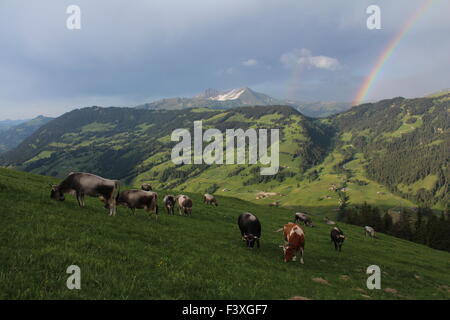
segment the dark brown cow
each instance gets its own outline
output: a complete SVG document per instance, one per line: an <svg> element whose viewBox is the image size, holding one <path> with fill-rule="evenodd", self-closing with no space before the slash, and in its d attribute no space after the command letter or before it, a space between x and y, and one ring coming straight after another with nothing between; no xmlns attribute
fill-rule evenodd
<svg viewBox="0 0 450 320"><path fill-rule="evenodd" d="M308 214L300 212L296 212L294 217L295 223L301 222L302 223L306 226L312 227L314 226L311 219Z"/></svg>
<svg viewBox="0 0 450 320"><path fill-rule="evenodd" d="M334 227L331 231L330 235L332 243L333 242L336 250L342 251L341 250L341 248L343 243L345 239L345 236L341 229L337 228L339 227Z"/></svg>
<svg viewBox="0 0 450 320"><path fill-rule="evenodd" d="M50 197L55 200L65 201L65 197L64 194L71 194L76 196L79 206L84 208L85 204L84 197L85 195L93 197L100 197L105 204L105 208L109 209L109 215L111 216L116 215L116 206L115 199L119 192L120 184L119 186L119 181L107 179L88 173L77 172L75 173L71 173L58 185L51 185L51 193Z"/></svg>
<svg viewBox="0 0 450 320"><path fill-rule="evenodd" d="M209 194L204 194L203 198L203 202L207 204L218 206L217 200L216 199L213 195Z"/></svg>
<svg viewBox="0 0 450 320"><path fill-rule="evenodd" d="M153 192L133 189L134 190L128 190L121 192L117 199L117 204L125 206L129 208L135 215L135 209L144 209L151 215L155 212L157 219L158 215L157 193Z"/></svg>
<svg viewBox="0 0 450 320"><path fill-rule="evenodd" d="M191 199L188 196L184 195L178 195L176 198L177 203L179 207L179 214L182 215L182 210L185 215L191 215L192 213L192 209L193 203Z"/></svg>

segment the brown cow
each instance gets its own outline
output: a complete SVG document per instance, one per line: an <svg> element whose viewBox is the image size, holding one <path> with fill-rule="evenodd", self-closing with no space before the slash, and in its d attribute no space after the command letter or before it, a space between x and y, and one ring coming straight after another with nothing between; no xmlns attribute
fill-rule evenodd
<svg viewBox="0 0 450 320"><path fill-rule="evenodd" d="M79 206L84 208L85 204L84 197L86 195L93 197L99 197L105 204L105 208L109 210L109 215L111 216L116 215L116 206L115 199L119 192L120 184L119 186L119 181L107 179L88 173L77 172L75 173L71 173L58 185L51 185L51 192L50 197L55 200L65 201L65 197L64 194L72 194L76 196Z"/></svg>
<svg viewBox="0 0 450 320"><path fill-rule="evenodd" d="M151 215L155 212L157 220L158 216L157 193L149 191L138 190L134 189L135 190L128 190L121 192L117 199L117 204L125 206L129 208L135 215L135 209L144 209Z"/></svg>
<svg viewBox="0 0 450 320"><path fill-rule="evenodd" d="M146 191L153 191L152 186L148 183L143 183L141 186L141 190Z"/></svg>
<svg viewBox="0 0 450 320"><path fill-rule="evenodd" d="M213 195L209 194L204 194L203 199L203 203L209 204L212 205L218 206L217 200L216 199Z"/></svg>
<svg viewBox="0 0 450 320"><path fill-rule="evenodd" d="M301 226L294 223L290 222L283 227L277 231L284 231L284 238L285 244L279 247L283 247L284 257L284 261L287 262L292 261L290 260L296 261L296 257L299 252L301 256L300 263L302 264L304 263L303 259L305 243L305 235L304 231Z"/></svg>
<svg viewBox="0 0 450 320"><path fill-rule="evenodd" d="M178 195L176 198L177 203L179 207L179 214L182 215L182 210L185 215L191 215L192 213L192 209L193 203L191 199L188 196L184 195Z"/></svg>

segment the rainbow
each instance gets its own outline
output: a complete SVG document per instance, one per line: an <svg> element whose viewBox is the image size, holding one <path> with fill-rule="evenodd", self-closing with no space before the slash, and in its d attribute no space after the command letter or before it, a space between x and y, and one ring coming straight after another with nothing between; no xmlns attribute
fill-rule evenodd
<svg viewBox="0 0 450 320"><path fill-rule="evenodd" d="M427 10L434 0L425 0L424 2L410 18L406 22L400 30L396 35L389 43L377 59L377 61L370 73L364 81L357 94L353 101L353 105L357 105L362 104L369 90L372 86L384 64L389 58L392 54L394 50L402 39L412 27L415 23Z"/></svg>

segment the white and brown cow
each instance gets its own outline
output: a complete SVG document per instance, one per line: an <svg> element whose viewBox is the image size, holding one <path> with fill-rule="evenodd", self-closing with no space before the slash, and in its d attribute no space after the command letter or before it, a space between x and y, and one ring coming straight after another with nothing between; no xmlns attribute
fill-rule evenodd
<svg viewBox="0 0 450 320"><path fill-rule="evenodd" d="M163 202L168 214L170 215L170 214L174 215L174 208L176 203L176 199L175 196L171 195L167 195L163 198Z"/></svg>
<svg viewBox="0 0 450 320"><path fill-rule="evenodd" d="M375 230L374 228L369 226L365 226L364 228L365 236L371 236L369 237L374 238L375 236Z"/></svg>
<svg viewBox="0 0 450 320"><path fill-rule="evenodd" d="M109 215L112 216L116 214L116 203L115 201L120 189L119 181L107 179L88 173L78 172L71 173L58 185L51 185L51 192L50 197L55 200L65 201L65 197L64 194L71 194L76 196L79 206L84 207L85 205L84 196L99 197L105 204L105 208L109 209Z"/></svg>
<svg viewBox="0 0 450 320"><path fill-rule="evenodd" d="M179 214L182 215L182 213L186 215L192 215L192 209L193 203L191 199L188 196L184 195L179 195L176 197L176 201L178 205L179 209Z"/></svg>
<svg viewBox="0 0 450 320"><path fill-rule="evenodd" d="M203 203L209 204L212 205L218 206L218 203L216 199L213 195L209 194L204 194L203 199Z"/></svg>
<svg viewBox="0 0 450 320"><path fill-rule="evenodd" d="M120 205L125 206L131 209L132 213L135 214L135 209L145 209L151 216L154 212L156 215L156 220L158 216L157 192L146 191L133 189L131 190L126 190L120 193L120 194L117 198L117 204Z"/></svg>
<svg viewBox="0 0 450 320"><path fill-rule="evenodd" d="M291 222L283 226L283 228L276 231L284 231L284 245L279 246L283 248L284 256L284 260L286 263L292 260L296 262L296 257L300 252L300 263L303 264L304 262L303 258L304 254L305 242L305 235L304 231L301 226Z"/></svg>

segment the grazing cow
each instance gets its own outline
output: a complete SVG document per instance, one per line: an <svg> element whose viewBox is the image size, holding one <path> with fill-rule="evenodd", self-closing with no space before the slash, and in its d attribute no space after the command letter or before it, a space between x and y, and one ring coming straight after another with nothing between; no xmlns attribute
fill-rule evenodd
<svg viewBox="0 0 450 320"><path fill-rule="evenodd" d="M167 211L167 214L171 214L174 215L174 209L176 201L175 197L172 195L166 195L163 200L164 205Z"/></svg>
<svg viewBox="0 0 450 320"><path fill-rule="evenodd" d="M209 194L204 194L203 199L203 201L204 203L213 205L218 206L217 200L216 199L213 195Z"/></svg>
<svg viewBox="0 0 450 320"><path fill-rule="evenodd" d="M306 214L301 212L296 212L294 218L294 222L297 223L299 222L304 224L306 226L312 227L314 226L310 217Z"/></svg>
<svg viewBox="0 0 450 320"><path fill-rule="evenodd" d="M328 218L329 217L325 217L324 219L326 223L326 224L331 225L336 225L336 223Z"/></svg>
<svg viewBox="0 0 450 320"><path fill-rule="evenodd" d="M341 248L343 243L345 239L345 236L343 232L338 227L334 227L331 231L330 235L331 237L331 241L334 242L335 250L337 250L341 251Z"/></svg>
<svg viewBox="0 0 450 320"><path fill-rule="evenodd" d="M178 203L179 209L179 214L182 215L182 210L185 215L191 215L192 213L192 209L193 203L191 199L188 196L184 195L178 195L176 198L176 202Z"/></svg>
<svg viewBox="0 0 450 320"><path fill-rule="evenodd" d="M304 263L303 259L305 243L305 235L304 231L301 226L294 223L290 222L276 232L283 231L284 233L284 238L285 244L279 247L283 247L284 256L284 260L286 263L292 260L296 262L296 257L299 252L301 257L300 262L302 264Z"/></svg>
<svg viewBox="0 0 450 320"><path fill-rule="evenodd" d="M273 207L279 207L280 203L280 201L275 201L273 202L268 204L268 206Z"/></svg>
<svg viewBox="0 0 450 320"><path fill-rule="evenodd" d="M117 204L125 206L129 208L135 215L135 209L145 209L151 216L153 212L156 213L156 219L158 216L157 193L153 192L133 189L134 190L128 190L121 192L117 199Z"/></svg>
<svg viewBox="0 0 450 320"><path fill-rule="evenodd" d="M146 191L153 191L152 186L148 183L143 183L141 186L141 190Z"/></svg>
<svg viewBox="0 0 450 320"><path fill-rule="evenodd" d="M84 207L85 205L84 196L99 197L105 204L105 208L109 209L109 216L113 216L116 215L116 205L115 198L118 196L120 187L119 182L120 181L107 179L88 173L77 172L75 173L71 173L58 185L51 185L51 193L50 197L55 200L65 201L65 197L64 194L71 194L76 196L79 206Z"/></svg>
<svg viewBox="0 0 450 320"><path fill-rule="evenodd" d="M253 248L256 241L257 248L260 248L261 226L260 222L256 216L250 213L242 213L238 218L238 225L241 232L242 239L246 242L246 246L249 248Z"/></svg>
<svg viewBox="0 0 450 320"><path fill-rule="evenodd" d="M374 228L373 228L369 226L365 226L364 228L365 236L371 236L369 237L374 238L375 236L375 232Z"/></svg>

